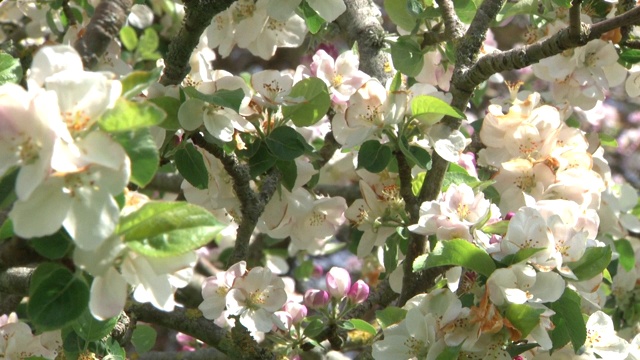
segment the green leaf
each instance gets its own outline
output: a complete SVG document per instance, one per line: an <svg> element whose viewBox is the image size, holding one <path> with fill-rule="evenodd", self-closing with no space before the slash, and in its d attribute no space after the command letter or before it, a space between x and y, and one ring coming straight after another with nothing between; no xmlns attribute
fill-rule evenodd
<svg viewBox="0 0 640 360"><path fill-rule="evenodd" d="M0 209L10 206L17 198L15 191L15 184L19 171L20 170L16 167L11 170L7 171L4 176L0 178Z"/></svg>
<svg viewBox="0 0 640 360"><path fill-rule="evenodd" d="M29 318L39 331L55 330L61 328L77 319L87 308L89 299L89 288L83 280L73 275L68 269L61 265L52 263L42 263L33 273L29 290L29 301L27 305L27 311Z"/></svg>
<svg viewBox="0 0 640 360"><path fill-rule="evenodd" d="M329 109L331 104L329 93L326 84L321 79L314 77L310 77L295 84L292 88L289 96L292 98L305 98L302 102L297 104L282 107L282 113L285 118L290 118L295 125L301 127L313 125L323 118Z"/></svg>
<svg viewBox="0 0 640 360"><path fill-rule="evenodd" d="M213 94L204 94L200 92L193 87L188 87L183 89L184 91L189 97L201 100L208 103L232 109L238 113L242 100L244 99L244 92L242 89L228 90L223 89L217 91Z"/></svg>
<svg viewBox="0 0 640 360"><path fill-rule="evenodd" d="M540 315L546 310L534 308L526 304L509 304L505 313L506 318L522 333L522 338L526 338L531 331L540 323Z"/></svg>
<svg viewBox="0 0 640 360"><path fill-rule="evenodd" d="M158 125L167 130L173 131L177 130L181 128L178 118L178 112L181 104L180 100L169 96L160 97L154 98L148 100L156 105L166 112L166 116L165 120Z"/></svg>
<svg viewBox="0 0 640 360"><path fill-rule="evenodd" d="M444 101L436 97L427 95L418 95L411 102L411 109L413 117L423 122L428 125L432 125L439 120L434 120L433 116L426 116L432 114L447 115L452 117L461 119L466 118L464 114Z"/></svg>
<svg viewBox="0 0 640 360"><path fill-rule="evenodd" d="M454 0L455 11L458 16L462 22L466 24L470 24L476 14L477 10L477 6L473 0Z"/></svg>
<svg viewBox="0 0 640 360"><path fill-rule="evenodd" d="M418 196L424 182L424 180L426 176L426 172L422 172L414 176L414 177L412 181L412 191L415 196Z"/></svg>
<svg viewBox="0 0 640 360"><path fill-rule="evenodd" d="M280 160L289 161L293 160L302 155L307 151L313 151L313 149L299 133L291 127L285 126L275 128L265 139L266 146L273 155Z"/></svg>
<svg viewBox="0 0 640 360"><path fill-rule="evenodd" d="M411 77L417 76L421 71L424 65L424 56L421 47L412 37L407 35L408 36L400 36L396 42L391 44L391 54L394 67L399 71Z"/></svg>
<svg viewBox="0 0 640 360"><path fill-rule="evenodd" d="M209 181L209 174L205 165L202 154L190 143L186 143L186 145L175 152L174 158L176 167L180 173L190 184L199 189L207 189Z"/></svg>
<svg viewBox="0 0 640 360"><path fill-rule="evenodd" d="M316 318L311 321L305 328L303 332L304 336L311 338L312 338L318 335L324 330L325 326L323 322L319 319Z"/></svg>
<svg viewBox="0 0 640 360"><path fill-rule="evenodd" d="M303 1L300 6L302 12L302 16L305 20L305 22L311 34L316 34L322 27L326 22L314 9L310 7L306 1Z"/></svg>
<svg viewBox="0 0 640 360"><path fill-rule="evenodd" d="M349 322L354 328L354 329L366 332L372 335L376 335L377 332L375 328L369 323L363 320L359 319L351 319L346 322Z"/></svg>
<svg viewBox="0 0 640 360"><path fill-rule="evenodd" d="M263 142L260 142L257 152L249 159L250 175L253 179L254 178L264 173L273 167L277 163L277 158L272 155L268 149L267 145Z"/></svg>
<svg viewBox="0 0 640 360"><path fill-rule="evenodd" d="M143 102L141 103L119 98L113 108L109 109L103 113L98 122L101 129L108 132L119 132L135 130L148 127L162 123L166 117L166 113L160 108L154 104L149 102Z"/></svg>
<svg viewBox="0 0 640 360"><path fill-rule="evenodd" d="M508 266L515 264L528 259L537 253L546 249L544 248L526 248L518 250L515 254L511 254L504 257L500 262Z"/></svg>
<svg viewBox="0 0 640 360"><path fill-rule="evenodd" d="M146 325L142 325L138 324L133 332L131 339L132 344L134 345L138 353L143 353L148 351L152 349L156 342L157 334L156 330L150 326Z"/></svg>
<svg viewBox="0 0 640 360"><path fill-rule="evenodd" d="M305 280L309 278L310 278L313 273L314 268L314 264L312 260L311 259L307 259L294 268L294 275L295 279L300 280Z"/></svg>
<svg viewBox="0 0 640 360"><path fill-rule="evenodd" d="M496 268L495 264L491 257L483 250L466 240L462 239L440 240L436 245L434 249L430 254L419 256L415 261L413 265L413 271L419 271L434 267L450 265L462 266L488 277Z"/></svg>
<svg viewBox="0 0 640 360"><path fill-rule="evenodd" d="M100 340L110 334L117 322L118 317L114 317L103 321L95 319L88 309L72 324L73 329L79 337L89 342Z"/></svg>
<svg viewBox="0 0 640 360"><path fill-rule="evenodd" d="M22 79L23 74L23 70L19 59L14 58L9 54L0 52L0 85L4 84L9 83L19 84Z"/></svg>
<svg viewBox="0 0 640 360"><path fill-rule="evenodd" d="M368 140L361 145L358 155L358 164L357 169L363 168L372 173L378 173L384 170L387 166L392 156L392 150L387 146L383 145L377 140Z"/></svg>
<svg viewBox="0 0 640 360"><path fill-rule="evenodd" d="M155 141L148 129L141 129L136 131L124 132L114 134L113 138L122 145L131 161L131 182L141 187L146 186L154 177L158 168L159 162L159 156Z"/></svg>
<svg viewBox="0 0 640 360"><path fill-rule="evenodd" d="M612 252L610 246L606 246L602 247L591 247L586 249L584 254L581 259L575 262L570 262L566 264L573 272L576 277L581 281L590 279L602 273L604 269L608 266L611 260Z"/></svg>
<svg viewBox="0 0 640 360"><path fill-rule="evenodd" d="M586 325L580 309L581 297L575 292L567 288L559 299L548 306L557 314L551 316L551 320L556 327L551 332L551 336L554 350L566 345L565 339L569 339L577 353L586 340Z"/></svg>
<svg viewBox="0 0 640 360"><path fill-rule="evenodd" d="M64 230L60 230L55 233L47 236L28 239L29 245L39 254L45 258L53 260L60 259L66 255L73 246L73 241Z"/></svg>
<svg viewBox="0 0 640 360"><path fill-rule="evenodd" d="M128 247L141 254L151 257L166 257L178 255L197 249L212 241L224 227L210 212L198 206L183 202L157 202L153 201L145 204L138 210L120 219L117 234L123 236Z"/></svg>
<svg viewBox="0 0 640 360"><path fill-rule="evenodd" d="M399 27L407 31L412 31L416 25L417 19L413 16L409 10L408 4L408 0L384 0L384 8L386 12L392 21L394 23Z"/></svg>
<svg viewBox="0 0 640 360"><path fill-rule="evenodd" d="M121 42L128 51L133 51L138 45L138 39L136 31L133 27L127 25L122 28L119 33Z"/></svg>
<svg viewBox="0 0 640 360"><path fill-rule="evenodd" d="M638 49L630 49L627 48L623 49L619 56L620 60L629 64L634 64L640 62L640 50Z"/></svg>
<svg viewBox="0 0 640 360"><path fill-rule="evenodd" d="M398 243L397 238L395 238L399 236L395 231L394 234L390 236L387 240L384 245L383 258L385 269L385 273L390 274L397 268L398 260Z"/></svg>
<svg viewBox="0 0 640 360"><path fill-rule="evenodd" d="M0 227L0 241L10 238L14 235L13 230L12 221L8 217Z"/></svg>
<svg viewBox="0 0 640 360"><path fill-rule="evenodd" d="M398 323L405 319L407 312L407 310L397 307L393 306L389 306L381 310L375 311L376 319L381 327L381 328L385 329L390 326L394 324Z"/></svg>
<svg viewBox="0 0 640 360"><path fill-rule="evenodd" d="M279 160L276 163L276 167L280 170L281 176L281 183L288 191L292 192L297 178L297 166L294 160L289 161L285 161Z"/></svg>
<svg viewBox="0 0 640 360"><path fill-rule="evenodd" d="M610 135L604 133L600 133L598 134L601 145L605 146L606 147L611 147L616 148L618 147L617 140L613 137Z"/></svg>
<svg viewBox="0 0 640 360"><path fill-rule="evenodd" d="M140 37L137 48L138 52L144 60L156 60L159 54L156 51L159 45L159 38L157 32L152 28L148 26Z"/></svg>
<svg viewBox="0 0 640 360"><path fill-rule="evenodd" d="M634 251L631 244L628 240L625 239L615 240L614 242L616 250L619 254L619 262L623 269L628 272L635 267L635 256Z"/></svg>
<svg viewBox="0 0 640 360"><path fill-rule="evenodd" d="M517 2L507 2L503 7L498 16L497 21L501 21L505 18L517 15L523 14L527 14L536 13L539 1L537 0L521 0Z"/></svg>
<svg viewBox="0 0 640 360"><path fill-rule="evenodd" d="M512 343L508 345L507 344L506 350L509 354L511 358L516 358L518 355L535 348L540 346L536 343L522 343L518 342L516 343Z"/></svg>
<svg viewBox="0 0 640 360"><path fill-rule="evenodd" d="M134 97L139 94L153 84L157 82L160 77L162 72L162 68L158 67L151 71L134 71L130 73L125 77L121 80L122 86L122 97L129 99Z"/></svg>
<svg viewBox="0 0 640 360"><path fill-rule="evenodd" d="M436 358L436 360L457 360L462 347L462 342L460 345L453 347L455 346L447 346Z"/></svg>
<svg viewBox="0 0 640 360"><path fill-rule="evenodd" d="M445 191L448 189L451 184L459 185L464 183L468 185L473 188L481 183L478 179L466 173L454 172L447 172L443 180L442 190Z"/></svg>
<svg viewBox="0 0 640 360"><path fill-rule="evenodd" d="M407 138L404 135L399 137L398 142L398 147L405 156L409 161L423 169L427 170L431 169L432 162L431 161L431 157L426 150L414 145L409 145Z"/></svg>

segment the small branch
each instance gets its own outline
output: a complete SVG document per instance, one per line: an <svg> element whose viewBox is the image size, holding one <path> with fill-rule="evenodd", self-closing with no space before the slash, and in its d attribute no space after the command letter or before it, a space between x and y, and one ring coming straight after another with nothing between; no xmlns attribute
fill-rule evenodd
<svg viewBox="0 0 640 360"><path fill-rule="evenodd" d="M386 79L390 78L393 74L384 70L388 68L389 62L389 57L387 53L383 51L385 31L378 19L379 11L373 1L369 0L345 0L346 11L335 20L342 31L342 35L348 42L350 46L357 42L360 56L360 69L366 73L379 80L384 84Z"/></svg>
<svg viewBox="0 0 640 360"><path fill-rule="evenodd" d="M198 310L189 310L182 308L176 308L171 312L166 312L158 309L148 303L143 304L132 302L125 308L125 312L131 317L135 317L139 321L160 325L186 334L194 337L213 347L218 347L227 334L227 330L221 328L215 325L213 321L205 319Z"/></svg>
<svg viewBox="0 0 640 360"><path fill-rule="evenodd" d="M450 0L435 0L442 12L442 16L444 20L445 28L445 33L448 38L454 41L461 39L464 35L464 26L456 14L453 2Z"/></svg>
<svg viewBox="0 0 640 360"><path fill-rule="evenodd" d="M432 31L426 32L423 34L423 38L421 44L422 47L430 46L438 44L445 41L450 40L450 37L446 34L444 30L440 29L437 31Z"/></svg>
<svg viewBox="0 0 640 360"><path fill-rule="evenodd" d="M235 155L227 155L224 150L213 144L207 142L201 134L195 134L191 138L196 145L202 147L222 162L224 168L233 180L233 185L234 191L240 202L242 219L237 230L237 235L234 250L228 261L228 266L246 258L251 236L266 205L275 192L279 184L280 174L275 168L271 169L263 179L261 192L257 193L250 187L251 179L248 166L239 163Z"/></svg>
<svg viewBox="0 0 640 360"><path fill-rule="evenodd" d="M193 351L171 352L166 352L152 351L137 355L136 359L141 360L221 360L228 359L228 357L215 348L205 348Z"/></svg>
<svg viewBox="0 0 640 360"><path fill-rule="evenodd" d="M118 36L120 30L124 24L132 6L132 0L102 0L95 10L95 13L86 29L84 35L75 42L74 47L81 56L85 68L93 68L98 62L99 57L104 54L111 40Z"/></svg>
<svg viewBox="0 0 640 360"><path fill-rule="evenodd" d="M580 18L581 14L581 0L573 0L569 15L569 32L572 37L577 37L580 35L581 27L581 22Z"/></svg>
<svg viewBox="0 0 640 360"><path fill-rule="evenodd" d="M619 15L628 11L632 9L636 4L636 0L619 0L617 6L616 15ZM622 43L626 42L629 38L630 33L632 29L631 26L622 26L621 29L621 41Z"/></svg>
<svg viewBox="0 0 640 360"><path fill-rule="evenodd" d="M321 157L313 163L315 169L318 170L327 164L337 150L342 146L336 141L332 131L329 131L325 136L323 145L318 151L318 155Z"/></svg>
<svg viewBox="0 0 640 360"><path fill-rule="evenodd" d="M190 71L189 60L193 51L199 43L200 36L209 25L213 17L219 13L227 9L235 0L185 0L185 16L183 25L179 32L171 42L165 59L165 66L162 77L159 82L163 85L176 85L181 83L184 78Z"/></svg>
<svg viewBox="0 0 640 360"><path fill-rule="evenodd" d="M35 268L31 267L13 267L1 272L0 273L0 293L8 293L20 296L27 296L29 291L29 285L32 274Z"/></svg>
<svg viewBox="0 0 640 360"><path fill-rule="evenodd" d="M462 69L475 63L480 49L486 37L486 34L490 24L494 21L505 0L485 0L478 9L474 18L464 36L460 40L460 44L456 51L456 68Z"/></svg>
<svg viewBox="0 0 640 360"><path fill-rule="evenodd" d="M592 25L582 24L580 34L572 37L569 29L564 29L551 37L537 43L503 52L484 56L464 74L458 78L455 85L460 89L471 92L479 84L486 80L495 73L523 68L538 62L543 59L560 53L566 50L585 45L589 41L600 38L604 33L617 28L640 23L640 7L636 6L632 10L610 19Z"/></svg>
<svg viewBox="0 0 640 360"><path fill-rule="evenodd" d="M77 24L76 18L75 17L70 6L69 5L69 0L64 0L62 3L62 10L67 19L68 23L68 25L72 26Z"/></svg>

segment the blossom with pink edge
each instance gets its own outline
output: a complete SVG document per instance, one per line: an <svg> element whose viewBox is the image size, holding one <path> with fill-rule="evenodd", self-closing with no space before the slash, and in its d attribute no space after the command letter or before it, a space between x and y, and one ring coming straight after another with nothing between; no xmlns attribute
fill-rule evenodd
<svg viewBox="0 0 640 360"><path fill-rule="evenodd" d="M327 290L332 297L336 299L341 299L347 295L351 287L351 279L350 275L347 270L337 267L332 267L329 271L326 276L326 282Z"/></svg>
<svg viewBox="0 0 640 360"><path fill-rule="evenodd" d="M314 289L310 289L305 292L304 297L304 303L308 308L315 309L322 308L326 306L329 302L329 293L323 290Z"/></svg>
<svg viewBox="0 0 640 360"><path fill-rule="evenodd" d="M334 104L341 105L346 105L350 98L364 83L370 79L370 76L358 69L359 65L359 56L351 50L341 53L336 60L320 48L313 56L313 61L310 66L311 73L325 82L329 87L331 94L331 99Z"/></svg>
<svg viewBox="0 0 640 360"><path fill-rule="evenodd" d="M359 304L367 300L370 290L368 285L362 280L357 280L351 287L347 294L349 301L354 304Z"/></svg>

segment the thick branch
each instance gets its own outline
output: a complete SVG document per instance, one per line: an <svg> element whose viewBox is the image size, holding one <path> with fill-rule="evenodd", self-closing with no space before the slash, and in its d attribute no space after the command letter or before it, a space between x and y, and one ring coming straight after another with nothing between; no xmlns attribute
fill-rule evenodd
<svg viewBox="0 0 640 360"><path fill-rule="evenodd" d="M592 25L582 24L580 34L572 36L569 29L564 29L549 38L534 44L499 53L487 55L478 60L476 64L467 72L459 77L455 85L459 88L471 92L478 85L495 73L523 68L538 62L543 59L560 53L566 50L585 45L589 41L600 38L604 33L617 28L640 23L640 6L613 18Z"/></svg>
<svg viewBox="0 0 640 360"><path fill-rule="evenodd" d="M160 325L186 334L194 337L213 347L219 347L226 336L227 330L221 328L215 325L213 321L205 319L198 310L187 310L183 308L176 308L171 312L166 312L158 309L148 303L143 304L132 302L128 304L125 310L131 317L144 322Z"/></svg>
<svg viewBox="0 0 640 360"><path fill-rule="evenodd" d="M91 68L97 64L98 60L105 52L112 39L118 36L120 30L124 24L132 5L132 0L102 0L95 10L95 12L83 36L75 42L74 47L81 56L85 68Z"/></svg>
<svg viewBox="0 0 640 360"><path fill-rule="evenodd" d="M5 293L23 297L28 295L30 281L34 268L30 267L13 267L1 272L0 273L0 293Z"/></svg>
<svg viewBox="0 0 640 360"><path fill-rule="evenodd" d="M385 80L392 76L391 72L384 71L388 68L389 60L388 54L383 51L384 45L384 38L385 32L380 21L377 19L380 13L373 1L369 0L345 0L346 12L336 19L336 23L338 24L342 31L343 36L351 46L357 41L360 58L360 69L366 73L379 80L384 84Z"/></svg>
<svg viewBox="0 0 640 360"><path fill-rule="evenodd" d="M165 59L165 68L160 83L164 85L176 85L181 83L184 78L190 71L189 60L193 51L198 44L200 36L209 25L213 17L219 13L227 9L235 0L185 0L185 16L183 25L179 32L171 42Z"/></svg>
<svg viewBox="0 0 640 360"><path fill-rule="evenodd" d="M228 266L245 259L248 249L251 236L266 205L275 192L278 186L280 178L280 174L275 168L271 170L263 180L261 192L257 193L250 187L251 179L248 166L239 163L235 156L226 154L224 150L213 144L207 142L202 135L196 134L191 138L195 144L203 148L220 160L226 171L232 178L234 191L240 202L241 206L241 214L242 218L238 227L236 240L234 250L228 261Z"/></svg>
<svg viewBox="0 0 640 360"><path fill-rule="evenodd" d="M453 2L450 0L435 0L442 12L442 16L444 20L445 28L445 33L448 38L454 41L461 39L464 35L464 26L458 17L455 11Z"/></svg>
<svg viewBox="0 0 640 360"><path fill-rule="evenodd" d="M214 348L205 348L193 351L173 352L165 352L153 351L140 354L136 357L139 360L218 360L229 359L226 355Z"/></svg>
<svg viewBox="0 0 640 360"><path fill-rule="evenodd" d="M580 35L581 27L581 22L580 18L581 14L581 0L573 0L572 5L570 9L569 18L570 23L569 26L569 32L572 37L576 37Z"/></svg>
<svg viewBox="0 0 640 360"><path fill-rule="evenodd" d="M480 49L486 37L486 34L490 24L494 21L496 16L502 7L504 0L485 0L480 6L465 35L460 41L460 45L456 50L456 66L460 69L475 63Z"/></svg>

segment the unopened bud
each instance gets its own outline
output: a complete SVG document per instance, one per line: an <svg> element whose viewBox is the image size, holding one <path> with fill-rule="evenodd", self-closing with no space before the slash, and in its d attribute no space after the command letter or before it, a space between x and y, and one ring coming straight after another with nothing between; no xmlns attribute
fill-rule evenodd
<svg viewBox="0 0 640 360"><path fill-rule="evenodd" d="M327 290L332 297L339 300L346 296L351 286L351 280L350 275L347 270L337 267L332 267L329 271L326 276L326 282Z"/></svg>
<svg viewBox="0 0 640 360"><path fill-rule="evenodd" d="M347 295L348 299L355 304L359 304L363 302L368 298L369 294L369 286L362 280L357 280L351 287Z"/></svg>
<svg viewBox="0 0 640 360"><path fill-rule="evenodd" d="M326 306L329 302L329 295L326 291L322 290L314 289L310 289L305 292L304 299L304 303L308 308L315 309L322 308Z"/></svg>

